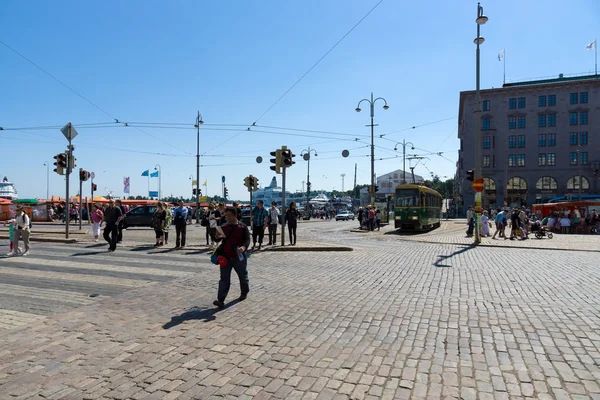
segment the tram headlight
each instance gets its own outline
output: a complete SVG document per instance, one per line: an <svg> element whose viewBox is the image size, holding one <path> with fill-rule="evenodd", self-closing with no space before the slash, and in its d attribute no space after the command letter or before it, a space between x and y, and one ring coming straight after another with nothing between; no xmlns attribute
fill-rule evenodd
<svg viewBox="0 0 600 400"><path fill-rule="evenodd" d="M418 220L418 216L412 216L411 219L414 220Z"/></svg>
<svg viewBox="0 0 600 400"><path fill-rule="evenodd" d="M395 220L401 220L401 217L399 216L395 216Z"/></svg>

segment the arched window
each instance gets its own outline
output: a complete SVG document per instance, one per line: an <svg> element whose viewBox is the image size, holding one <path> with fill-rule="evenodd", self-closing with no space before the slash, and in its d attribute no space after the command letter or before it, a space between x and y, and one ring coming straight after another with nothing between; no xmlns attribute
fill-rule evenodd
<svg viewBox="0 0 600 400"><path fill-rule="evenodd" d="M490 178L484 178L484 186L485 190L494 191L496 190L496 184L494 180Z"/></svg>
<svg viewBox="0 0 600 400"><path fill-rule="evenodd" d="M507 186L507 190L527 190L527 185L526 181L522 178L518 177L512 177L508 182Z"/></svg>
<svg viewBox="0 0 600 400"><path fill-rule="evenodd" d="M589 180L586 178L582 176L575 176L571 178L570 178L567 183L567 189L570 190L577 190L581 187L579 186L580 178L582 183L581 188L584 190L589 190Z"/></svg>
<svg viewBox="0 0 600 400"><path fill-rule="evenodd" d="M548 176L544 176L539 179L536 184L536 190L557 190L557 180L552 177Z"/></svg>

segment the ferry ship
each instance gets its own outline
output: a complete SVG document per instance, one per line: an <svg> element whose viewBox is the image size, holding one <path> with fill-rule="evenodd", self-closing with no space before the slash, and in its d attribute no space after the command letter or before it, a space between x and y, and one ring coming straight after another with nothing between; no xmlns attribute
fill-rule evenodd
<svg viewBox="0 0 600 400"><path fill-rule="evenodd" d="M11 200L15 200L18 199L18 195L16 189L13 184L14 183L9 182L8 178L5 176L0 183L0 198Z"/></svg>

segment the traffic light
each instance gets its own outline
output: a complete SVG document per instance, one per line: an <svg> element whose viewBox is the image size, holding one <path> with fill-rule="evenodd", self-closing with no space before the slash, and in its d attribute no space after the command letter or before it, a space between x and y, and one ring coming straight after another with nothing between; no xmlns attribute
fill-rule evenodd
<svg viewBox="0 0 600 400"><path fill-rule="evenodd" d="M193 195L196 196L197 194L197 189L195 188L193 188Z"/></svg>
<svg viewBox="0 0 600 400"><path fill-rule="evenodd" d="M258 178L254 177L252 177L252 188L254 191L258 190L259 180Z"/></svg>
<svg viewBox="0 0 600 400"><path fill-rule="evenodd" d="M306 188L308 193L312 192L311 191L311 183L309 182L307 182L307 184Z"/></svg>
<svg viewBox="0 0 600 400"><path fill-rule="evenodd" d="M291 167L296 162L292 160L295 156L290 149L285 149L281 151L283 165L287 168Z"/></svg>
<svg viewBox="0 0 600 400"><path fill-rule="evenodd" d="M474 170L468 170L467 173L467 180L472 181L474 181Z"/></svg>
<svg viewBox="0 0 600 400"><path fill-rule="evenodd" d="M249 190L251 187L251 176L250 178L249 176L244 178L244 186L248 188Z"/></svg>
<svg viewBox="0 0 600 400"><path fill-rule="evenodd" d="M89 173L81 168L80 167L79 173L79 177L80 181L87 181L89 177Z"/></svg>
<svg viewBox="0 0 600 400"><path fill-rule="evenodd" d="M281 172L282 158L282 151L279 149L273 152L270 152L270 155L276 157L271 159L269 161L275 165L270 166L270 169L274 171L278 174L282 173Z"/></svg>
<svg viewBox="0 0 600 400"><path fill-rule="evenodd" d="M379 190L379 188L376 184L374 187L374 193L377 193Z"/></svg>
<svg viewBox="0 0 600 400"><path fill-rule="evenodd" d="M69 159L68 164L68 168L67 168L69 173L73 172L72 171L76 166L76 159L75 157L71 155L72 156L67 159Z"/></svg>
<svg viewBox="0 0 600 400"><path fill-rule="evenodd" d="M60 153L53 157L57 161L53 164L57 167L53 171L60 175L63 175L67 172L64 170L68 168L68 155L65 153Z"/></svg>
<svg viewBox="0 0 600 400"><path fill-rule="evenodd" d="M96 184L92 184L92 192L98 191L97 190L97 186Z"/></svg>
<svg viewBox="0 0 600 400"><path fill-rule="evenodd" d="M228 198L228 191L227 187L224 187L224 197L227 198Z"/></svg>

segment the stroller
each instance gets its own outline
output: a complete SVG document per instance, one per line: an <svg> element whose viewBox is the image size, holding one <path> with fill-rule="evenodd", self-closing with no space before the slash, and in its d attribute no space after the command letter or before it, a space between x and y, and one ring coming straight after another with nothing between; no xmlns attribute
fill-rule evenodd
<svg viewBox="0 0 600 400"><path fill-rule="evenodd" d="M542 238L547 236L550 239L554 238L553 237L553 233L551 232L546 228L542 226L540 226L538 230L535 233L535 237L538 239L542 239Z"/></svg>

